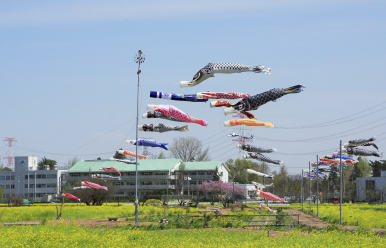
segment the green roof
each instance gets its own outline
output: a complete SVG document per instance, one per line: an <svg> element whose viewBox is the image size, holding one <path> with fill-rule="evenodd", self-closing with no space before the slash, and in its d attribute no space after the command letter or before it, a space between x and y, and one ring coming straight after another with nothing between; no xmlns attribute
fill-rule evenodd
<svg viewBox="0 0 386 248"><path fill-rule="evenodd" d="M203 161L199 162L183 162L185 165L185 170L190 171L199 171L214 170L217 168L215 167L220 167L223 162L221 161ZM174 170L178 170L180 165L179 166Z"/></svg>
<svg viewBox="0 0 386 248"><path fill-rule="evenodd" d="M135 164L128 164L121 162L106 160L93 160L91 161L79 161L72 167L66 172L71 173L85 173L89 172L94 173L101 172L100 167L113 167L117 169L121 172L135 172ZM179 159L140 159L138 161L140 165L138 165L138 171L170 171L173 167L178 165L182 161Z"/></svg>

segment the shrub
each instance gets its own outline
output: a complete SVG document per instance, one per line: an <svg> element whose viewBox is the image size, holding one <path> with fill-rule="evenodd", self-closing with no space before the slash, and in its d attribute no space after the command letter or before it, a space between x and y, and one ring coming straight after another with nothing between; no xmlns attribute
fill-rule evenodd
<svg viewBox="0 0 386 248"><path fill-rule="evenodd" d="M156 205L162 205L162 201L155 199L150 199L146 200L145 204L146 206L153 205L153 206Z"/></svg>

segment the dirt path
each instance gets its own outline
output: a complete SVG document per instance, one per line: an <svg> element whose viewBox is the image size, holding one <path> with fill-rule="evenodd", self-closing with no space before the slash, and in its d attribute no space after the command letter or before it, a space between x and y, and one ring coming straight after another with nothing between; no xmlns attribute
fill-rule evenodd
<svg viewBox="0 0 386 248"><path fill-rule="evenodd" d="M298 209L288 209L284 211L288 214L299 214L299 217L299 221L300 225L307 226L317 229L322 229L332 225L332 224L325 222L319 218L318 217L306 214ZM359 227L357 226L336 225L336 226L350 231L354 231ZM370 230L377 233L386 233L386 229L376 228L371 228ZM292 216L293 220L296 222L298 218L297 216Z"/></svg>

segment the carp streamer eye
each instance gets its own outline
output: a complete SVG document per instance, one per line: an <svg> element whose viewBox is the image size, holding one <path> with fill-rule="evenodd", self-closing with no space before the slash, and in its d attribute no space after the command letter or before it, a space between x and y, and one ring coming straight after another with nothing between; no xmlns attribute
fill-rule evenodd
<svg viewBox="0 0 386 248"><path fill-rule="evenodd" d="M203 70L201 70L197 72L194 76L192 81L196 81L202 78L203 74L204 76Z"/></svg>

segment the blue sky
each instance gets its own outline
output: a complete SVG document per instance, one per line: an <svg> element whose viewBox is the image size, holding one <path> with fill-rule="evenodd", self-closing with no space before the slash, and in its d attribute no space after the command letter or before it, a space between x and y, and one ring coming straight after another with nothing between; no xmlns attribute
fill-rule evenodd
<svg viewBox="0 0 386 248"><path fill-rule="evenodd" d="M170 132L162 134L139 132L140 137L149 137L158 142L172 142L174 137L193 136L199 138L205 147L210 146L211 159L225 161L238 156L238 150L226 135L236 131L223 126L223 122L232 118L223 114L223 108L210 108L208 103L179 102L149 98L149 90L189 94L205 91L227 92L232 91L256 94L275 88L284 88L298 84L306 85L307 89L299 94L285 96L276 102L270 102L253 112L258 120L274 123L275 128L255 127L250 131L256 136L252 144L266 148L277 148L279 152L268 155L273 159L283 160L290 173L295 174L308 167L308 162L338 148L340 139L345 143L350 139L378 136L377 144L383 152L385 147L386 103L384 99L386 55L385 1L277 1L47 1L0 1L0 102L1 112L0 137L16 137L15 150L18 156L31 155L56 159L61 166L76 155L82 159L109 158L119 148L135 151L135 147L124 144L126 139L135 139L137 67L133 57L141 48L147 60L141 67L140 114L146 113L146 104L172 104L193 117L209 121L208 128L189 123L189 133ZM272 67L272 76L250 73L217 75L192 88L179 88L179 81L191 80L194 74L209 62L227 62ZM180 124L160 119L150 120L140 118L140 124L160 122L173 125ZM1 158L6 156L4 141L0 151ZM324 123L322 127L308 128L302 126ZM151 152L158 154L161 150L154 147ZM271 166L271 170L277 170L278 166Z"/></svg>

